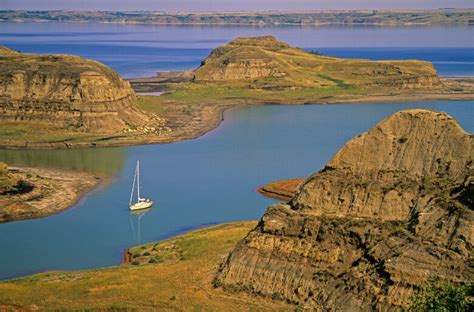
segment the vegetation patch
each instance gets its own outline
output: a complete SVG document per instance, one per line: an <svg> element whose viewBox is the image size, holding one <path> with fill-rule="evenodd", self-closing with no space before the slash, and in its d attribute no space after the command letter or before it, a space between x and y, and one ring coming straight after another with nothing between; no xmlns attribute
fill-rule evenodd
<svg viewBox="0 0 474 312"><path fill-rule="evenodd" d="M40 309L57 310L105 310L114 307L124 309L151 310L162 310L170 307L171 301L175 310L190 311L198 310L231 311L253 310L258 311L284 311L292 308L284 302L273 302L260 298L237 295L231 297L219 289L214 289L212 282L219 263L229 252L258 222L253 221L231 223L198 230L161 242L147 244L131 248L132 252L139 251L142 255L134 259L135 262L116 267L72 272L60 272L42 273L10 281L0 283L0 303L8 310L9 308L22 309L35 305ZM143 256L144 251L150 252L150 256ZM179 259L181 254L185 255L185 260Z"/></svg>

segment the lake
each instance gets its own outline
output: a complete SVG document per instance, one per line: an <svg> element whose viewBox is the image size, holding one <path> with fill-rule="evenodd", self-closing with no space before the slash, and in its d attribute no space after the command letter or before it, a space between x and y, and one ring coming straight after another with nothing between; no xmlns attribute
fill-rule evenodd
<svg viewBox="0 0 474 312"><path fill-rule="evenodd" d="M230 26L165 26L102 24L28 23L0 23L0 43L16 50L32 53L65 53L74 54L100 61L112 67L125 77L135 77L152 76L158 71L164 71L190 69L197 67L213 48L240 36L272 35L294 46L319 51L326 55L342 57L377 59L420 59L433 62L441 75L452 76L474 75L474 27L465 26L453 27L428 27L332 26L310 27L288 26L272 27Z"/></svg>
<svg viewBox="0 0 474 312"><path fill-rule="evenodd" d="M11 164L60 168L88 171L109 177L111 181L86 196L74 207L62 213L41 219L0 224L0 280L46 270L84 269L120 264L124 249L137 244L163 239L197 227L225 222L260 219L267 206L277 202L254 192L261 185L274 180L295 177L305 177L319 170L345 142L396 111L409 108L428 108L447 112L456 118L467 132L474 132L474 101L441 101L435 102L285 106L246 106L226 111L223 125L197 139L170 144L118 148L42 151L0 151L0 160ZM448 28L312 27L198 27L180 26L172 27L75 24L20 24L2 23L0 27L0 43L25 52L78 54L104 62L126 76L147 76L158 70L192 69L216 46L238 36L271 34L300 47L320 50L325 54L371 58L417 58L436 61L437 70L446 75L470 75L474 74L472 27ZM135 165L138 158L141 162L143 194L158 202L153 209L144 215L130 214L128 204Z"/></svg>

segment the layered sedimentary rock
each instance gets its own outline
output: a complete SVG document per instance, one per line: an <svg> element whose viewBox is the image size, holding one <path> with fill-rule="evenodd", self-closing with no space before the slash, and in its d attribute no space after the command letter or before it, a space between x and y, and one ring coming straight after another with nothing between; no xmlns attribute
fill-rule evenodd
<svg viewBox="0 0 474 312"><path fill-rule="evenodd" d="M262 37L238 38L227 44L214 49L198 69L194 70L194 82L252 81L255 88L283 88L314 87L318 88L335 87L349 91L355 88L373 90L372 88L387 89L397 92L401 90L416 91L443 89L445 88L440 81L436 71L431 63L413 60L407 61L373 61L358 59L344 59L319 55L295 48L270 36Z"/></svg>
<svg viewBox="0 0 474 312"><path fill-rule="evenodd" d="M240 290L289 301L304 307L320 310L347 311L394 310L408 306L417 287L431 275L437 275L446 282L460 283L474 280L473 258L474 226L474 137L464 131L452 117L444 113L424 110L409 110L399 112L382 121L369 131L350 140L328 163L325 168L307 179L290 202L270 207L258 225L232 252L217 274L215 281L226 289Z"/></svg>
<svg viewBox="0 0 474 312"><path fill-rule="evenodd" d="M238 38L225 45L219 47L213 50L209 56L202 62L202 66L195 71L195 81L224 81L231 80L252 79L266 77L280 77L286 75L276 56L270 52L278 52L284 49L288 49L291 47L285 43L278 41L274 37L266 36L268 37L244 38Z"/></svg>
<svg viewBox="0 0 474 312"><path fill-rule="evenodd" d="M1 46L0 53L0 120L46 122L70 130L94 132L110 132L143 125L148 118L131 106L135 95L128 82L124 81L117 73L101 63L68 55L36 55L19 53Z"/></svg>

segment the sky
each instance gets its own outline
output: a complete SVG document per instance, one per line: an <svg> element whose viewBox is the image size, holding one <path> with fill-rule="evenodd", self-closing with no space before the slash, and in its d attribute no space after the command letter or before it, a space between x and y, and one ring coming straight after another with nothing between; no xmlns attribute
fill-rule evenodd
<svg viewBox="0 0 474 312"><path fill-rule="evenodd" d="M65 0L0 0L0 10L10 9L19 10L147 10L170 11L186 11L190 12L209 11L240 11L285 10L329 10L352 9L426 9L449 8L474 8L474 0L447 0L443 1L433 0L75 0L71 1Z"/></svg>

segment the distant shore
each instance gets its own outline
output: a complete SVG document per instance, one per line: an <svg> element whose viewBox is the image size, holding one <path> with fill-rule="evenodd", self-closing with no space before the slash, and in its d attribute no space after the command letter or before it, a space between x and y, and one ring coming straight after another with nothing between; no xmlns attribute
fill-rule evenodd
<svg viewBox="0 0 474 312"><path fill-rule="evenodd" d="M22 220L40 218L55 214L63 211L77 203L84 195L99 185L102 179L89 173L52 169L24 167L8 167L11 174L32 186L32 189L25 193L0 195L0 223Z"/></svg>
<svg viewBox="0 0 474 312"><path fill-rule="evenodd" d="M44 11L6 10L0 11L0 22L52 22L97 23L137 25L200 25L223 26L229 25L256 26L322 26L329 25L366 26L370 25L381 26L415 26L438 25L472 25L474 18L474 9L468 9L444 8L446 9L422 10L339 10L275 11L225 12L175 12L153 11L70 11L56 10Z"/></svg>

